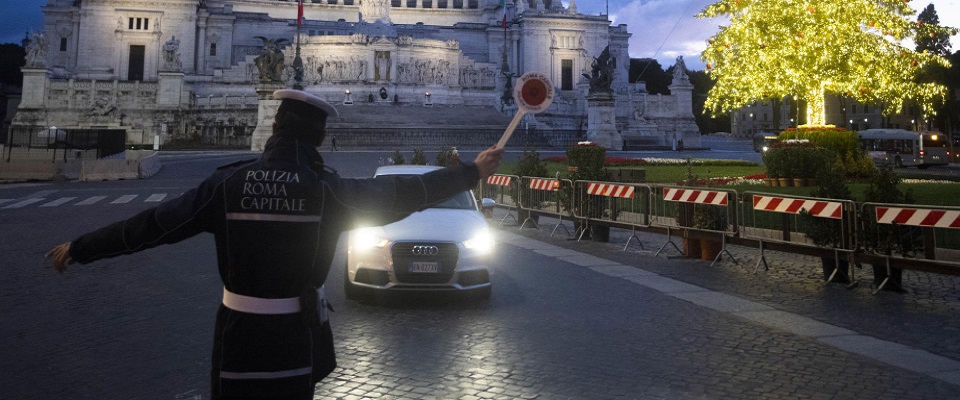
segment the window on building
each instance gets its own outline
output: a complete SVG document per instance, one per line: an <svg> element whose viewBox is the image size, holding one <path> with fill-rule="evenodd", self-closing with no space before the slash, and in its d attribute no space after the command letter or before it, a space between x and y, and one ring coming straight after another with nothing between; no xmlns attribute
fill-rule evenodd
<svg viewBox="0 0 960 400"><path fill-rule="evenodd" d="M437 0L437 8L448 8L448 0Z"/></svg>
<svg viewBox="0 0 960 400"><path fill-rule="evenodd" d="M561 61L561 90L573 90L573 60L565 59Z"/></svg>
<svg viewBox="0 0 960 400"><path fill-rule="evenodd" d="M393 7L397 8L402 7L402 0L391 0L391 7Z"/></svg>
<svg viewBox="0 0 960 400"><path fill-rule="evenodd" d="M209 55L212 56L216 56L217 54L217 45L216 43L212 43L210 44Z"/></svg>
<svg viewBox="0 0 960 400"><path fill-rule="evenodd" d="M149 30L149 18L130 17L128 20L128 30Z"/></svg>
<svg viewBox="0 0 960 400"><path fill-rule="evenodd" d="M63 37L61 38L60 39L60 51L63 52L67 51L67 38Z"/></svg>
<svg viewBox="0 0 960 400"><path fill-rule="evenodd" d="M433 6L433 1L431 0L423 0L422 7L425 8L432 8Z"/></svg>
<svg viewBox="0 0 960 400"><path fill-rule="evenodd" d="M468 0L468 8L473 9L475 9L479 8L479 4L478 0Z"/></svg>
<svg viewBox="0 0 960 400"><path fill-rule="evenodd" d="M407 0L406 3L406 7L411 8L415 8L417 3L417 0Z"/></svg>

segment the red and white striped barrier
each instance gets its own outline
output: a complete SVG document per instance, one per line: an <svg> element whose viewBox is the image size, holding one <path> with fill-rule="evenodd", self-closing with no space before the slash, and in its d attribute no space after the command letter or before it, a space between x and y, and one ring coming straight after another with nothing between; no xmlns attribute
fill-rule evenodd
<svg viewBox="0 0 960 400"><path fill-rule="evenodd" d="M556 179L543 179L531 178L530 183L530 188L535 190L552 191L559 191L560 185L560 181Z"/></svg>
<svg viewBox="0 0 960 400"><path fill-rule="evenodd" d="M814 216L819 217L837 219L842 219L843 215L843 203L803 199L798 199L777 197L753 195L753 209L758 210L784 213L797 214L804 210Z"/></svg>
<svg viewBox="0 0 960 400"><path fill-rule="evenodd" d="M941 210L885 207L876 207L876 218L878 223L889 224L895 224L924 227L951 228L960 228L960 211L952 210Z"/></svg>
<svg viewBox="0 0 960 400"><path fill-rule="evenodd" d="M588 183L587 193L591 195L597 195L609 197L628 198L634 198L635 189L633 186L598 183Z"/></svg>
<svg viewBox="0 0 960 400"><path fill-rule="evenodd" d="M492 185L505 186L510 186L511 182L511 176L493 175L488 178L487 183Z"/></svg>
<svg viewBox="0 0 960 400"><path fill-rule="evenodd" d="M726 192L699 190L671 188L663 188L663 200L670 201L702 204L723 205L728 205L728 193Z"/></svg>

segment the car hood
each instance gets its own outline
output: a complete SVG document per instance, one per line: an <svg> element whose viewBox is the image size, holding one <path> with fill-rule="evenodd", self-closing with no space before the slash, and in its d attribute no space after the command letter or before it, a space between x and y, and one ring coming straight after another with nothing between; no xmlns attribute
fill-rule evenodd
<svg viewBox="0 0 960 400"><path fill-rule="evenodd" d="M386 236L391 241L428 241L451 242L462 242L471 238L479 231L487 226L485 219L479 211L458 209L429 209L412 214L402 220L383 226Z"/></svg>

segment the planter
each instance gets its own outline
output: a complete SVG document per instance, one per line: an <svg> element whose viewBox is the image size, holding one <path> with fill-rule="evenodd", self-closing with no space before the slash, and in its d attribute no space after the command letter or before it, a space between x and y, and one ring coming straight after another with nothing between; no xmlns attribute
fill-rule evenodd
<svg viewBox="0 0 960 400"><path fill-rule="evenodd" d="M539 226L539 214L526 210L521 209L517 211L518 213L518 223L523 226L526 221L529 226L536 228L540 227ZM531 221L527 221L528 219ZM529 223L532 222L532 224Z"/></svg>
<svg viewBox="0 0 960 400"><path fill-rule="evenodd" d="M807 186L807 179L805 178L792 178L793 180L793 186L796 187L802 187Z"/></svg>
<svg viewBox="0 0 960 400"><path fill-rule="evenodd" d="M770 187L774 186L774 179L772 178L765 178L764 181L765 186Z"/></svg>
<svg viewBox="0 0 960 400"><path fill-rule="evenodd" d="M694 258L701 257L701 241L698 239L684 238L682 243L683 251L684 256Z"/></svg>
<svg viewBox="0 0 960 400"><path fill-rule="evenodd" d="M823 276L825 282L833 273L835 269L839 266L840 270L831 282L834 283L848 284L850 282L847 274L850 266L846 260L840 260L838 263L834 258L821 257L821 260Z"/></svg>
<svg viewBox="0 0 960 400"><path fill-rule="evenodd" d="M810 186L817 186L818 184L818 182L816 178L808 178L807 181L807 185Z"/></svg>
<svg viewBox="0 0 960 400"><path fill-rule="evenodd" d="M701 239L700 243L701 251L701 260L707 261L711 261L715 260L722 250L722 243L713 239Z"/></svg>
<svg viewBox="0 0 960 400"><path fill-rule="evenodd" d="M882 290L886 291L901 292L905 292L902 288L902 269L894 267L891 267L890 279ZM887 276L886 265L873 265L874 281L874 286L879 287Z"/></svg>
<svg viewBox="0 0 960 400"><path fill-rule="evenodd" d="M610 227L606 226L590 225L590 233L591 239L595 242L609 242L610 231Z"/></svg>
<svg viewBox="0 0 960 400"><path fill-rule="evenodd" d="M780 188L781 187L788 187L792 186L792 178L778 178Z"/></svg>
<svg viewBox="0 0 960 400"><path fill-rule="evenodd" d="M779 179L777 178L768 178L770 181L770 186L773 187L778 187L780 186Z"/></svg>

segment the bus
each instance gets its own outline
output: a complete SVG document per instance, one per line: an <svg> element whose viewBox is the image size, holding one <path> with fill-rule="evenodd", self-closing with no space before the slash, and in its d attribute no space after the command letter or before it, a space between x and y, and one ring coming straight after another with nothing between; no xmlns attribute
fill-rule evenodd
<svg viewBox="0 0 960 400"><path fill-rule="evenodd" d="M753 148L755 152L764 152L770 148L773 145L779 142L778 133L767 133L762 132L756 133L753 137Z"/></svg>
<svg viewBox="0 0 960 400"><path fill-rule="evenodd" d="M876 163L891 163L897 167L903 167L914 166L923 169L933 166L949 164L949 154L945 135L937 132L921 132L898 129L866 129L858 132L858 139L860 144Z"/></svg>

